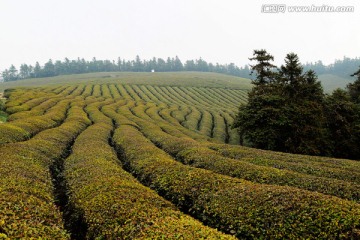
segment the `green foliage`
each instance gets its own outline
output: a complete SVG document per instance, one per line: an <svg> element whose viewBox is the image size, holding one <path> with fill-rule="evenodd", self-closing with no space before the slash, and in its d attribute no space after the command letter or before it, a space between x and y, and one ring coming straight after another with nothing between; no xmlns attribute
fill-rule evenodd
<svg viewBox="0 0 360 240"><path fill-rule="evenodd" d="M313 69L318 75L322 75L323 74L328 76L337 77L338 77L339 80L348 82L350 78L349 74L350 75L360 64L360 58L356 58L352 59L348 57L344 57L343 59L338 59L332 64L325 66L320 60L314 63L308 63L304 65L304 69L307 70ZM340 87L338 83L336 88Z"/></svg>
<svg viewBox="0 0 360 240"><path fill-rule="evenodd" d="M197 130L198 128L198 123L201 117L201 115L200 111L193 107L190 107L190 112L189 114L183 123L183 127L184 126L191 130Z"/></svg>
<svg viewBox="0 0 360 240"><path fill-rule="evenodd" d="M54 63L51 59L42 66L37 61L34 67L27 64L21 64L19 73L15 66L11 65L10 69L5 69L1 74L5 82L11 82L19 79L34 78L41 78L72 74L100 72L149 72L153 71L160 72L196 71L205 72L213 72L248 78L250 72L248 67L240 68L233 63L223 65L208 63L202 59L187 61L184 65L178 57L172 58L168 57L166 61L161 58L154 58L150 60L142 60L137 55L135 60L128 61L122 60L119 57L117 62L108 60L98 60L94 57L91 62L84 59L70 60L66 58L62 61L58 60Z"/></svg>
<svg viewBox="0 0 360 240"><path fill-rule="evenodd" d="M356 76L357 78L354 83L350 83L347 87L352 100L354 102L358 104L360 104L360 67L359 70L351 75L352 77Z"/></svg>
<svg viewBox="0 0 360 240"><path fill-rule="evenodd" d="M246 91L230 79L227 89L224 79L220 80L212 75L192 75L167 73L151 75L141 74L141 81L132 75L122 75L117 78L110 76L105 79L74 85L50 86L31 89L11 89L5 92L7 98L6 108L20 110L10 116L10 122L0 125L0 176L0 200L3 204L0 208L0 238L70 239L69 234L64 229L71 230L72 238L167 239L232 239L230 235L218 232L217 229L240 238L303 239L352 239L359 239L360 217L359 199L360 179L359 162L348 160L287 154L222 144L232 139L229 125L234 120L237 103L246 101ZM253 92L253 105L260 107L265 104L267 109L260 111L263 116L280 116L267 121L281 129L285 126L291 128L293 124L310 127L290 139L298 139L310 145L297 144L299 148L308 151L317 143L314 139L302 140L313 133L318 134L318 125L306 125L306 120L316 121L319 116L315 101L323 98L313 72L308 72L294 78L301 91L284 94L280 89L290 88L289 82L279 80L277 88L258 84L257 92ZM339 92L323 99L323 104L331 106L327 114L334 116L334 127L340 120L339 115L344 116L347 123L341 133L346 138L349 128L356 125L355 116L358 110L347 93ZM204 87L190 87L186 81L202 84L207 76L210 83ZM296 111L301 113L301 117L287 118L282 115L286 111L294 115ZM302 97L303 101L297 104L294 98ZM183 85L175 83L184 76ZM168 84L159 84L168 77ZM272 141L279 145L286 143ZM275 95L266 94L268 90Z"/></svg>
<svg viewBox="0 0 360 240"><path fill-rule="evenodd" d="M259 148L277 150L284 149L287 138L292 122L289 118L290 107L286 105L286 101L281 95L265 94L254 95L254 97L249 95L249 101L247 105L240 106L234 127L238 128L240 133L241 141L245 138L252 143L254 147Z"/></svg>
<svg viewBox="0 0 360 240"><path fill-rule="evenodd" d="M111 119L103 115L98 109L101 105L108 105L106 113L111 114L112 107L107 104L111 102L102 102L89 105L86 109L90 117L95 123L84 131L76 140L71 155L65 160L65 175L69 183L71 204L79 211L83 213L83 217L87 227L85 239L198 239L202 238L217 239L233 239L233 238L208 227L175 209L173 205L163 199L154 192L140 184L128 173L122 169L115 153L108 143L113 126Z"/></svg>
<svg viewBox="0 0 360 240"><path fill-rule="evenodd" d="M323 178L331 178L341 180L352 183L360 184L360 172L355 169L360 169L360 164L359 162L342 159L337 159L325 157L320 157L299 155L268 151L240 146L235 146L220 144L213 144L208 147L217 151L223 156L251 163L258 165L281 169L287 169L293 171ZM358 194L359 191L355 191L354 194ZM342 194L340 190L340 194Z"/></svg>
<svg viewBox="0 0 360 240"><path fill-rule="evenodd" d="M3 123L5 124L0 124L0 133L1 131L0 140L0 144L14 142L22 141L27 139L30 138L30 133L21 128L8 123Z"/></svg>
<svg viewBox="0 0 360 240"><path fill-rule="evenodd" d="M311 71L303 73L303 69L296 54L290 52L285 59L285 65L281 66L278 72L268 72L265 74L271 76L273 81L258 81L258 83L249 94L248 104L241 106L233 127L239 127L239 132L242 144L245 138L253 147L272 150L296 153L319 155L325 155L329 154L327 138L327 132L325 128L325 118L323 110L323 103L324 95L320 84L317 80L315 73ZM253 70L257 71L259 79L265 73L260 69L254 66ZM260 61L256 56L252 59ZM266 54L262 52L260 56Z"/></svg>
<svg viewBox="0 0 360 240"><path fill-rule="evenodd" d="M360 208L356 204L328 196L292 188L267 185L261 185L216 174L209 171L187 167L179 163L174 162L169 155L165 154L157 148L137 130L129 125L118 127L115 133L114 138L118 151L123 153L125 164L143 183L152 187L183 209L210 225L235 234L239 238L335 238L341 236L349 239L359 227L359 220ZM141 148L136 147L140 144Z"/></svg>
<svg viewBox="0 0 360 240"><path fill-rule="evenodd" d="M0 95L0 123L6 122L8 116L7 113L4 112L5 108L5 101L3 98L2 100Z"/></svg>
<svg viewBox="0 0 360 240"><path fill-rule="evenodd" d="M299 60L298 56L294 53L289 53L288 55L287 53L285 60L285 65L280 66L279 76L280 74L281 79L280 81L286 84L287 82L287 87L292 88L290 92L288 93L292 94L296 93L296 87L299 87L300 80L301 74L302 76L303 69Z"/></svg>
<svg viewBox="0 0 360 240"><path fill-rule="evenodd" d="M16 120L12 119L12 115L8 118L13 121L5 123L0 125L0 127L2 134L0 138L0 144L14 142L23 141L34 135L39 132L49 128L57 126L65 119L66 115L66 111L68 107L69 100L63 100L56 105L50 108L45 115L40 116L36 116L35 111L30 111L25 115L28 117L23 117ZM21 113L26 113L24 112L18 112ZM35 115L32 117L30 116Z"/></svg>
<svg viewBox="0 0 360 240"><path fill-rule="evenodd" d="M261 85L272 82L274 79L275 73L274 75L273 69L277 67L270 62L274 60L274 57L266 52L267 51L263 49L261 50L254 50L253 56L255 56L253 58L249 58L249 60L256 60L258 63L255 65L250 65L251 69L252 69L251 73L252 75L254 72L258 72L257 73L256 79L252 82L256 85Z"/></svg>
<svg viewBox="0 0 360 240"><path fill-rule="evenodd" d="M336 157L342 157L356 159L360 159L360 150L359 146L360 138L360 105L353 102L349 93L343 90L337 89L331 95L326 98L326 112L328 124L328 127L330 131L332 143L332 155Z"/></svg>
<svg viewBox="0 0 360 240"><path fill-rule="evenodd" d="M3 98L2 100L0 97L0 111L4 111L5 106L5 102Z"/></svg>
<svg viewBox="0 0 360 240"><path fill-rule="evenodd" d="M3 123L7 121L8 116L5 112L1 111L0 112L0 123Z"/></svg>
<svg viewBox="0 0 360 240"><path fill-rule="evenodd" d="M360 192L356 189L360 189L360 185L337 180L330 176L326 178L322 176L318 177L283 169L279 170L270 165L268 167L264 167L252 164L247 161L240 161L224 157L212 150L208 148L207 144L202 144L187 137L185 134L177 132L176 128L168 125L167 128L164 123L158 122L155 124L150 121L135 118L130 115L123 113L133 120L137 125L141 127L142 133L156 145L183 163L195 167L207 169L217 173L261 183L292 186L331 195L337 196L343 198L360 202ZM345 174L354 177L357 175L349 171ZM220 150L227 145L219 145ZM354 182L360 182L360 176ZM331 169L334 173L337 169ZM298 167L302 167L299 163Z"/></svg>
<svg viewBox="0 0 360 240"><path fill-rule="evenodd" d="M360 71L355 72L352 76L357 76L357 80L353 83L348 85L348 93L337 90L331 95L326 97L314 71L310 70L304 73L297 54L292 53L286 54L285 65L281 66L278 72L271 72L269 67L264 70L264 59L269 61L274 59L263 50L254 52L255 57L250 60L257 60L258 64L253 66L253 71L257 71L257 84L249 94L248 103L239 107L239 112L233 125L238 128L242 145L245 141L254 147L264 149L303 154L320 155L359 159L360 155L358 142L360 138L360 119L358 101L360 90ZM264 81L264 77L273 81Z"/></svg>
<svg viewBox="0 0 360 240"><path fill-rule="evenodd" d="M81 115L82 110L74 103L72 108L69 111L69 118L59 127L43 131L30 140L18 143L10 144L5 144L0 146L0 174L2 177L0 183L0 202L2 203L0 209L0 230L5 238L16 239L46 238L55 239L69 239L68 235L65 231L63 227L62 217L59 209L55 206L51 178L49 171L50 166L65 153L68 146L74 137L86 127L86 122L71 117Z"/></svg>

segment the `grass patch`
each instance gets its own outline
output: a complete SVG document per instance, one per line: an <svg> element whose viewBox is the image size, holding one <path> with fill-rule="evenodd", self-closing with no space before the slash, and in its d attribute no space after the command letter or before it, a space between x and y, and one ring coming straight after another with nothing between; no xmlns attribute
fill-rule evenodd
<svg viewBox="0 0 360 240"><path fill-rule="evenodd" d="M0 123L6 122L7 120L8 115L5 111L4 113L5 100L6 99L2 98L2 93L0 93Z"/></svg>
<svg viewBox="0 0 360 240"><path fill-rule="evenodd" d="M0 112L0 123L3 123L7 121L7 118L8 116L5 112L1 111Z"/></svg>

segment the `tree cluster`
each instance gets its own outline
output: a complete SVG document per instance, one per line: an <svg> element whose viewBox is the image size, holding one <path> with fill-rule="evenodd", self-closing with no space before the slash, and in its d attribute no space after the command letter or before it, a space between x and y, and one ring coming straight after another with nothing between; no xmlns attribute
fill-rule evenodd
<svg viewBox="0 0 360 240"><path fill-rule="evenodd" d="M290 53L286 55L285 64L278 68L272 64L274 57L264 50L254 50L254 57L249 59L257 62L251 68L256 77L253 81L254 87L248 95L248 104L240 106L238 114L233 126L238 128L242 144L246 144L257 148L301 154L320 155L349 158L360 160L360 70L351 75L357 77L356 81L348 86L346 90L337 89L330 95L325 95L314 71L310 70L305 71L296 54Z"/></svg>
<svg viewBox="0 0 360 240"><path fill-rule="evenodd" d="M99 72L149 72L153 70L157 72L182 71L190 71L213 72L248 78L250 73L249 67L247 66L240 68L233 63L227 64L225 65L209 63L201 58L196 60L187 60L184 64L177 56L174 58L168 58L165 60L161 58L155 58L148 60L141 60L138 55L134 60L127 60L119 58L115 61L105 60L98 60L94 57L91 61L87 61L84 59L70 60L66 58L62 61L58 60L54 62L51 59L42 66L41 67L38 61L34 66L26 64L22 64L19 70L13 65L2 72L2 77L5 82L29 78L34 78L51 77L60 75L86 73Z"/></svg>
<svg viewBox="0 0 360 240"><path fill-rule="evenodd" d="M322 61L318 61L314 63L307 63L303 65L304 69L305 70L309 70L311 69L315 71L318 75L323 74L331 74L342 77L347 78L351 78L350 75L359 65L360 67L360 58L356 58L352 59L347 57L345 57L341 60L337 60L332 64L328 65L324 65Z"/></svg>

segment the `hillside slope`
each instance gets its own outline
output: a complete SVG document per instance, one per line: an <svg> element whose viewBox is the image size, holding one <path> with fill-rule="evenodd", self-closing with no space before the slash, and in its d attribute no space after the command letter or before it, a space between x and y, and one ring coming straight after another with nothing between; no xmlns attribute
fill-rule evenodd
<svg viewBox="0 0 360 240"><path fill-rule="evenodd" d="M170 86L182 86L205 87L215 87L237 89L251 89L251 80L243 78L221 74L205 72L157 72L153 73L135 72L105 72L103 73L94 73L70 75L64 75L48 78L40 78L20 80L11 82L0 83L0 92L4 91L6 88L21 87L34 87L54 85L59 85L75 83L109 83L138 84L146 84Z"/></svg>
<svg viewBox="0 0 360 240"><path fill-rule="evenodd" d="M198 77L199 86L190 85L195 75L188 76L179 86L179 80L168 73L161 75L163 80L147 78L143 75L132 75L132 79L110 77L78 80L77 84L61 84L6 90L6 110L10 115L7 122L0 125L0 200L6 204L0 205L0 237L13 239L28 238L59 239L235 239L360 239L360 162L349 160L288 154L254 149L224 143L236 143L238 135L230 126L239 104L246 101L247 89L242 89L243 83L214 79L207 82L204 75Z"/></svg>
<svg viewBox="0 0 360 240"><path fill-rule="evenodd" d="M331 74L322 74L318 76L318 77L321 82L325 92L327 93L331 93L334 90L338 88L340 88L345 89L348 84L354 81L355 81L355 79L351 80L352 79L345 78Z"/></svg>

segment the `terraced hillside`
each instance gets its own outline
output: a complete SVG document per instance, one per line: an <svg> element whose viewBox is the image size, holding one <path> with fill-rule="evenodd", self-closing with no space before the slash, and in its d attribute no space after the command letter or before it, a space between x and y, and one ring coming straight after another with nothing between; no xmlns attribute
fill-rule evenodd
<svg viewBox="0 0 360 240"><path fill-rule="evenodd" d="M230 127L239 103L246 101L246 89L231 87L212 86L165 85L140 83L134 84L112 81L84 82L72 85L35 87L31 89L12 89L5 92L7 99L6 110L10 115L7 122L0 125L0 238L95 239L338 239L360 239L360 162L347 160L295 155L264 151L226 144L238 142L238 137Z"/></svg>

